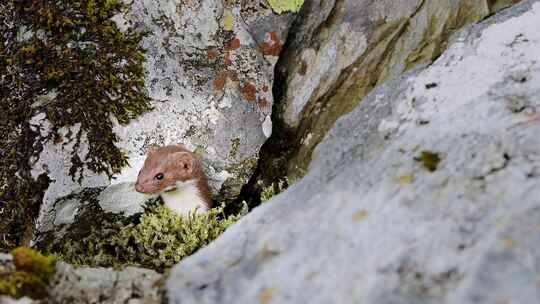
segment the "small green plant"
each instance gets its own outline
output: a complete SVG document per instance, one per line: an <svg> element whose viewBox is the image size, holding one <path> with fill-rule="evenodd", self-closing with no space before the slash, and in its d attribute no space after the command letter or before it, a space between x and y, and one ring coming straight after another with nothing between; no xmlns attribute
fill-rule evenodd
<svg viewBox="0 0 540 304"><path fill-rule="evenodd" d="M0 295L7 295L14 298L19 298L25 296L35 299L40 299L47 296L47 287L51 279L54 275L56 262L54 257L47 257L32 249L20 247L21 248L14 249L11 253L13 257L13 267L9 268L6 266L0 266Z"/></svg>
<svg viewBox="0 0 540 304"><path fill-rule="evenodd" d="M222 207L212 209L208 212L204 213L191 214L187 217L180 216L161 204L155 203L149 206L147 211L141 216L139 222L124 224L117 222L96 227L86 236L79 240L70 240L66 242L55 252L62 260L77 265L104 266L121 267L129 265L142 266L162 271L176 264L183 258L194 253L198 249L208 244L222 233L232 224L239 219L241 215L225 217Z"/></svg>

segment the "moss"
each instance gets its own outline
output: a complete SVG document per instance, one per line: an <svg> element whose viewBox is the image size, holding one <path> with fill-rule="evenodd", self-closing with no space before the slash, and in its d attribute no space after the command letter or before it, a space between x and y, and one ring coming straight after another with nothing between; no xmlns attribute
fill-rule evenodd
<svg viewBox="0 0 540 304"><path fill-rule="evenodd" d="M67 137L77 151L85 140L89 141L87 154L82 157L75 150L71 156L70 176L74 179L81 181L84 168L111 176L127 164L126 155L115 145L119 138L113 131L112 118L123 124L151 109L150 100L145 92L143 63L145 59L140 43L144 35L129 29L122 33L111 18L126 9L120 0L65 1L45 0L8 0L0 2L0 87L0 147L13 147L13 150L0 150L0 181L7 181L6 191L2 193L1 208L11 217L0 226L0 235L6 236L12 246L22 243L23 235L31 235L25 227L32 227L44 191L48 184L43 180L38 183L31 177L32 160L39 155L45 143L66 144L60 130L77 125L77 132L69 131ZM43 115L50 124L50 130L37 130L30 120L39 114Z"/></svg>
<svg viewBox="0 0 540 304"><path fill-rule="evenodd" d="M291 180L287 177L284 178L272 183L269 185L265 187L263 187L260 195L261 203L263 203L269 200L274 196L282 192L296 182ZM262 186L262 182L261 185Z"/></svg>
<svg viewBox="0 0 540 304"><path fill-rule="evenodd" d="M436 171L439 164L441 160L440 155L436 153L431 151L426 150L421 152L421 155L415 158L416 161L421 162L421 163L428 171L432 172Z"/></svg>
<svg viewBox="0 0 540 304"><path fill-rule="evenodd" d="M207 213L199 214L192 214L187 217L183 217L173 212L162 204L153 201L137 223L125 223L113 222L95 227L85 236L78 240L69 240L62 243L55 253L61 259L69 263L76 265L102 266L107 267L112 266L117 268L129 265L146 267L162 271L176 264L183 258L190 255L216 238L238 219L241 215L225 217L223 213L223 207L213 209Z"/></svg>
<svg viewBox="0 0 540 304"><path fill-rule="evenodd" d="M7 295L16 298L27 296L37 300L47 296L47 287L55 272L55 267L56 261L54 257L47 257L32 249L22 247L12 250L14 268L8 269L2 269L0 266L0 295Z"/></svg>
<svg viewBox="0 0 540 304"><path fill-rule="evenodd" d="M304 0L268 0L268 2L272 9L275 13L280 14L286 12L291 12L295 13L299 12L299 11L302 6L304 2Z"/></svg>

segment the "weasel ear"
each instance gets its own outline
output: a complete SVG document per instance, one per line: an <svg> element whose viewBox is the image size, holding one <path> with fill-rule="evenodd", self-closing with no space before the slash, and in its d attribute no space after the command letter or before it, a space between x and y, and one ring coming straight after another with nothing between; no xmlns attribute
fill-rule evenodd
<svg viewBox="0 0 540 304"><path fill-rule="evenodd" d="M148 156L149 155L150 155L156 152L158 148L158 147L153 145L148 147L146 152Z"/></svg>
<svg viewBox="0 0 540 304"><path fill-rule="evenodd" d="M177 168L185 174L190 175L193 173L195 160L194 158L190 153L186 152L176 152L170 155L173 159L173 162Z"/></svg>

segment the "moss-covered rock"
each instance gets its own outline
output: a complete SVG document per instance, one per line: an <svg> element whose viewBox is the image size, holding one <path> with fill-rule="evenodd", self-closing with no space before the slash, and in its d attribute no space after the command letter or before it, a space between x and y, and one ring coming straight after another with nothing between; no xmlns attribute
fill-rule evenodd
<svg viewBox="0 0 540 304"><path fill-rule="evenodd" d="M38 252L32 249L20 247L21 248L14 249L11 253L13 257L12 264L6 265L0 265L0 295L5 295L16 298L27 296L34 299L39 299L47 296L47 287L55 272L55 267L56 261L54 257L43 256Z"/></svg>
<svg viewBox="0 0 540 304"><path fill-rule="evenodd" d="M10 242L9 247L29 240L32 233L23 227L32 227L42 199L42 194L49 184L45 176L37 181L31 174L32 167L31 163L41 151L44 144L48 142L65 145L72 144L75 148L71 156L72 165L69 173L73 179L80 179L84 168L100 173L111 175L127 164L125 155L115 144L118 139L114 132L111 117L123 124L150 109L149 99L144 90L144 54L139 44L144 34L130 30L120 31L112 17L125 9L120 0L63 1L44 0L36 1L19 1L9 0L0 2L0 88L0 148L0 181L2 185L2 208L9 217L0 226L0 231ZM86 139L89 143L87 152L79 154L76 150ZM77 125L76 131L68 131L71 143L63 142L66 129ZM36 120L47 120L47 125L37 124Z"/></svg>

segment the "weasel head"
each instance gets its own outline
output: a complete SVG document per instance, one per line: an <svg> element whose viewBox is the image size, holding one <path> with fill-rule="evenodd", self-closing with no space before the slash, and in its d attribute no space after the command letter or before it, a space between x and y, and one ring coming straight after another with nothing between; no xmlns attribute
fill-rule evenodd
<svg viewBox="0 0 540 304"><path fill-rule="evenodd" d="M149 194L157 194L175 188L178 182L185 182L195 179L200 172L201 168L197 157L182 146L166 146L158 148L150 148L147 157L143 166L139 173L135 187L137 192Z"/></svg>

